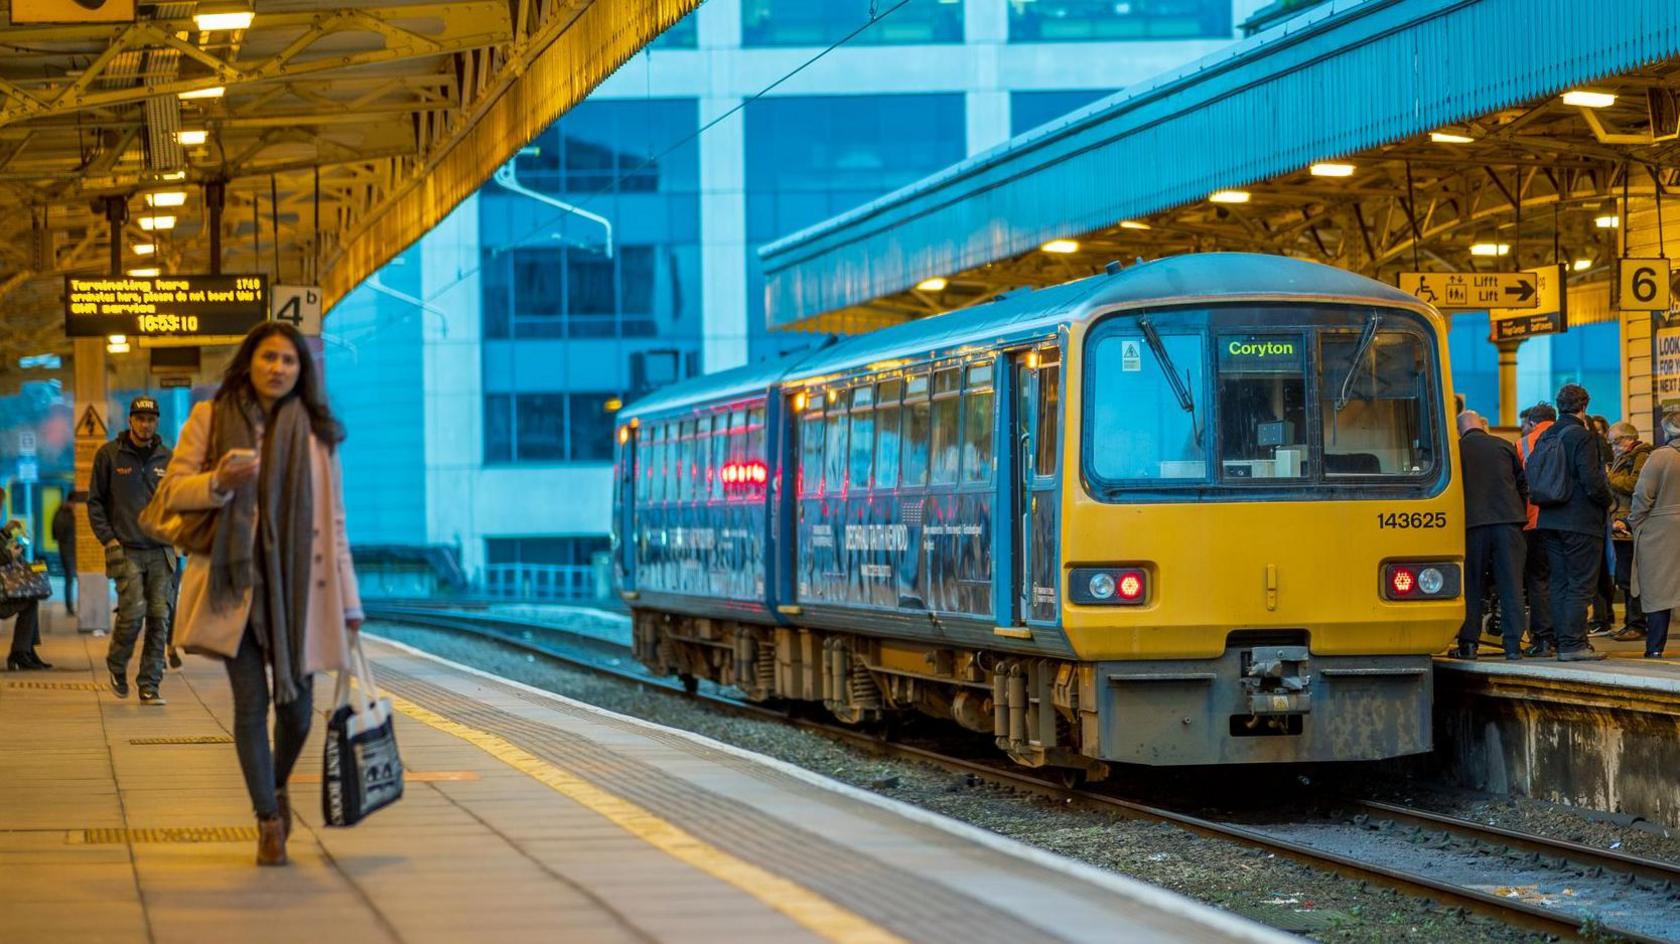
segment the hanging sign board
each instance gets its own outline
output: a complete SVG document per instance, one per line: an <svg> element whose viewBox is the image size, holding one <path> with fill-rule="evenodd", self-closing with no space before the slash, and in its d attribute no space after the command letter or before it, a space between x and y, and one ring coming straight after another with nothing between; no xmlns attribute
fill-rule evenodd
<svg viewBox="0 0 1680 944"><path fill-rule="evenodd" d="M272 320L290 324L307 337L320 337L322 324L321 302L322 294L319 286L309 286L276 284L273 288L273 307Z"/></svg>
<svg viewBox="0 0 1680 944"><path fill-rule="evenodd" d="M1539 304L1537 278L1530 272L1405 272L1400 274L1399 289L1439 309L1537 308Z"/></svg>
<svg viewBox="0 0 1680 944"><path fill-rule="evenodd" d="M1566 273L1562 265L1552 265L1524 271L1534 277L1536 289L1533 308L1489 308L1490 340L1497 342L1518 340L1538 335L1564 333L1568 328Z"/></svg>
<svg viewBox="0 0 1680 944"><path fill-rule="evenodd" d="M65 276L66 334L71 337L99 337L122 334L132 339L161 338L197 338L213 336L241 336L268 317L268 284L266 275L168 275L153 277L108 276L104 277Z"/></svg>
<svg viewBox="0 0 1680 944"><path fill-rule="evenodd" d="M1618 308L1624 311L1667 311L1671 306L1671 271L1669 259L1661 258L1638 258L1626 257L1619 260L1619 279Z"/></svg>

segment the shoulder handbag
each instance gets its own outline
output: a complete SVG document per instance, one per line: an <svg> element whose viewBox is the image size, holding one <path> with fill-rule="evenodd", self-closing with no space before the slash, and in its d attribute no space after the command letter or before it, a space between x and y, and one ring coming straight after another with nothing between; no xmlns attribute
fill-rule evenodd
<svg viewBox="0 0 1680 944"><path fill-rule="evenodd" d="M158 488L138 515L137 522L145 533L156 540L166 543L187 554L209 554L212 550L219 509L177 511L167 508L164 499L164 489ZM215 466L210 457L215 444L215 407L212 403L210 424L203 458L200 465L200 472L208 472Z"/></svg>
<svg viewBox="0 0 1680 944"><path fill-rule="evenodd" d="M338 673L334 711L329 718L323 767L323 819L327 826L353 826L373 812L397 801L403 795L403 769L393 727L393 713L389 700L380 696L357 632L350 635L349 666ZM350 678L356 679L355 696L351 692Z"/></svg>
<svg viewBox="0 0 1680 944"><path fill-rule="evenodd" d="M38 566L18 556L12 556L9 562L0 565L0 602L16 603L46 599L52 596L51 585L46 573L44 564Z"/></svg>

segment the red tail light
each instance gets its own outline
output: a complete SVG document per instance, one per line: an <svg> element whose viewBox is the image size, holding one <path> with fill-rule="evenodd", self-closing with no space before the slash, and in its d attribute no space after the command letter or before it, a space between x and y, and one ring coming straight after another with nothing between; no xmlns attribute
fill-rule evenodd
<svg viewBox="0 0 1680 944"><path fill-rule="evenodd" d="M1120 597L1126 600L1136 600L1142 597L1144 592L1144 581L1141 572L1125 572L1120 578L1117 585L1117 590Z"/></svg>
<svg viewBox="0 0 1680 944"><path fill-rule="evenodd" d="M1415 577L1411 570L1403 567L1397 567L1392 570L1390 578L1390 586L1395 595L1403 597L1410 595L1415 586Z"/></svg>
<svg viewBox="0 0 1680 944"><path fill-rule="evenodd" d="M1462 575L1460 564L1454 562L1409 561L1384 564L1381 570L1380 594L1387 600L1437 600L1457 598L1460 594Z"/></svg>

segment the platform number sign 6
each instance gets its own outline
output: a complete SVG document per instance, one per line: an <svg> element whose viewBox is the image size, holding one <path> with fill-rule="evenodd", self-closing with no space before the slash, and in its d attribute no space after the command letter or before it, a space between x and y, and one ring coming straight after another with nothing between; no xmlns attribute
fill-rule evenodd
<svg viewBox="0 0 1680 944"><path fill-rule="evenodd" d="M1620 286L1618 307L1622 310L1643 311L1667 311L1671 306L1670 261L1664 258L1622 258L1620 262Z"/></svg>
<svg viewBox="0 0 1680 944"><path fill-rule="evenodd" d="M319 336L321 332L321 292L318 286L275 285L272 295L273 299L272 320L289 324L307 336Z"/></svg>

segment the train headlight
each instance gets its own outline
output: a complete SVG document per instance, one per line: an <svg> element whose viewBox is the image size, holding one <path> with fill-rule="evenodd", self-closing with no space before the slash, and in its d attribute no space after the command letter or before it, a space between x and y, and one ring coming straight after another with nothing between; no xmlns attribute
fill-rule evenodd
<svg viewBox="0 0 1680 944"><path fill-rule="evenodd" d="M1455 599L1460 593L1462 576L1460 565L1453 562L1423 561L1386 562L1381 569L1381 597L1391 601L1432 600Z"/></svg>
<svg viewBox="0 0 1680 944"><path fill-rule="evenodd" d="M1425 595L1434 596L1438 594L1444 586L1445 578L1439 569L1434 567L1425 567L1417 574L1417 587Z"/></svg>
<svg viewBox="0 0 1680 944"><path fill-rule="evenodd" d="M1068 582L1070 601L1076 604L1101 605L1140 606L1148 603L1149 580L1145 569L1133 566L1119 567L1075 567L1069 574Z"/></svg>

